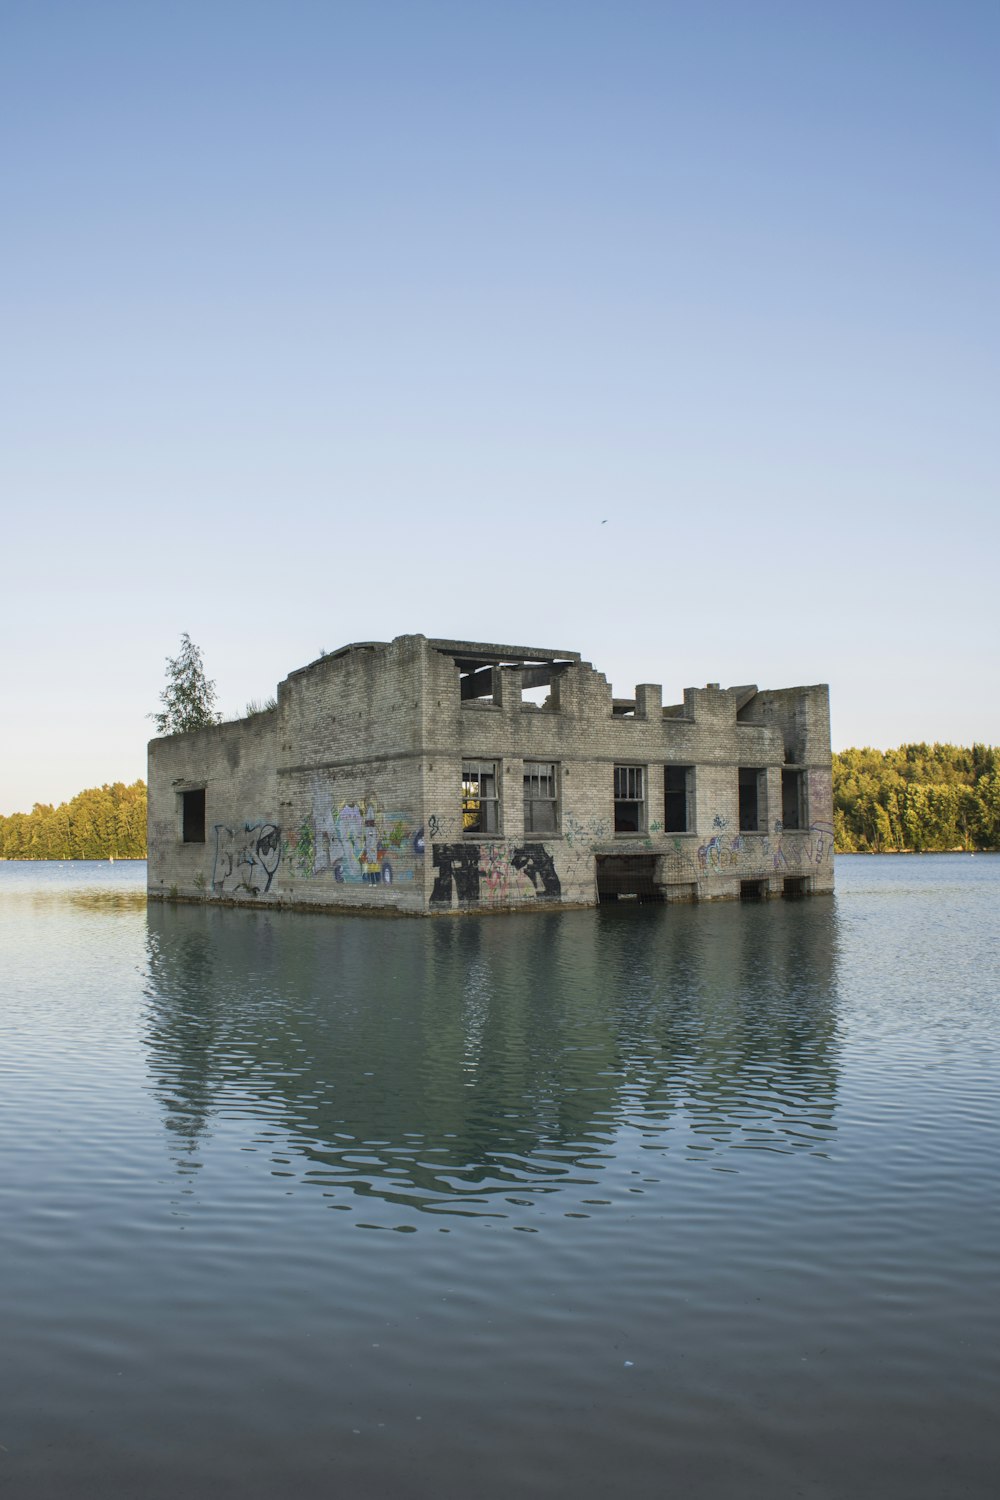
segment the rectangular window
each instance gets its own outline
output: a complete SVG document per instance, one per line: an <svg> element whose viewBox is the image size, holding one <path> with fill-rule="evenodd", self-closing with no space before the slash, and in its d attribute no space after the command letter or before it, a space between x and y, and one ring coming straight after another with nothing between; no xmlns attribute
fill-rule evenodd
<svg viewBox="0 0 1000 1500"><path fill-rule="evenodd" d="M801 771L783 768L782 773L782 824L785 829L796 830L802 828L805 824L803 813L803 777Z"/></svg>
<svg viewBox="0 0 1000 1500"><path fill-rule="evenodd" d="M524 762L524 833L553 833L558 829L556 767L554 763Z"/></svg>
<svg viewBox="0 0 1000 1500"><path fill-rule="evenodd" d="M182 842L187 843L205 843L206 796L205 788L181 792L182 816Z"/></svg>
<svg viewBox="0 0 1000 1500"><path fill-rule="evenodd" d="M614 825L616 833L644 832L645 826L644 766L614 766Z"/></svg>
<svg viewBox="0 0 1000 1500"><path fill-rule="evenodd" d="M485 833L496 834L499 830L499 807L497 785L497 769L496 762L462 761L462 824L464 833Z"/></svg>
<svg viewBox="0 0 1000 1500"><path fill-rule="evenodd" d="M739 831L752 832L759 831L762 819L766 825L766 816L763 791L761 784L764 774L761 770L753 768L738 768L739 800Z"/></svg>
<svg viewBox="0 0 1000 1500"><path fill-rule="evenodd" d="M668 765L664 769L664 792L665 806L664 831L670 833L688 832L690 827L689 800L693 767Z"/></svg>

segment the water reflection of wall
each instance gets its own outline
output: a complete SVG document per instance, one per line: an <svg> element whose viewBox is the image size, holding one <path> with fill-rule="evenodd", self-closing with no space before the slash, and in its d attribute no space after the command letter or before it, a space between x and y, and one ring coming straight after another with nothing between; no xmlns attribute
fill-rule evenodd
<svg viewBox="0 0 1000 1500"><path fill-rule="evenodd" d="M481 1212L510 1192L550 1192L595 1178L614 1155L623 1126L640 1126L650 1146L673 1149L684 1139L711 1150L764 1144L773 1149L819 1149L832 1124L837 1075L834 908L818 901L769 908L629 909L538 914L531 920L374 924L361 917L303 915L155 905L149 909L149 1066L180 1161L189 1161L217 1121L242 1120L250 1146L295 1156L300 1174L333 1197L372 1195L426 1209Z"/></svg>
<svg viewBox="0 0 1000 1500"><path fill-rule="evenodd" d="M624 919L612 908L602 910L597 964L603 987L624 997L617 1019L634 1122L647 1128L659 1121L683 1116L701 1149L710 1144L789 1150L803 1145L818 1150L833 1127L839 1052L836 1003L836 918L833 903L772 903L766 905L677 908L663 921L656 912L638 944L631 912Z"/></svg>

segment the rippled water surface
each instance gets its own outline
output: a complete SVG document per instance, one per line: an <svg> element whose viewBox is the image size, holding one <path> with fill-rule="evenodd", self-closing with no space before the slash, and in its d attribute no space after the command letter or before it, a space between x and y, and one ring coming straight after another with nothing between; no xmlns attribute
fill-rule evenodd
<svg viewBox="0 0 1000 1500"><path fill-rule="evenodd" d="M0 1127L0 1494L21 1497L463 1496L874 1497L992 1497L1000 1470L1000 1114L998 1110L1000 857L840 858L837 896L804 901L409 921L144 905L144 865L0 865Z"/></svg>

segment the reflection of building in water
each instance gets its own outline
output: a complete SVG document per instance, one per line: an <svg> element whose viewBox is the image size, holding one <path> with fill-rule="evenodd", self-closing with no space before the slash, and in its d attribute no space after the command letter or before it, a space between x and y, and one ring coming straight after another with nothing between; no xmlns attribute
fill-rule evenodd
<svg viewBox="0 0 1000 1500"><path fill-rule="evenodd" d="M392 924L378 931L356 917L324 922L291 912L279 922L264 913L156 906L149 908L151 1001L147 1034L149 1067L172 1134L187 1146L215 1119L244 1119L251 1142L307 1163L302 1175L332 1197L373 1196L427 1210L480 1212L510 1192L550 1193L601 1177L624 1125L639 1129L651 1149L671 1150L696 1137L702 1150L759 1145L778 1150L819 1149L832 1126L837 1074L834 913L826 904L784 905L777 911L735 907L542 915L512 941L504 924Z"/></svg>
<svg viewBox="0 0 1000 1500"><path fill-rule="evenodd" d="M756 908L718 906L707 912L678 911L652 929L640 954L633 954L628 925L616 913L601 914L602 935L594 960L602 983L612 993L618 985L627 995L627 1023L646 1039L629 1082L632 1099L641 1105L636 1123L648 1129L657 1117L677 1125L680 1115L704 1143L783 1150L819 1149L834 1126L839 1050L836 1002L836 917L832 909L786 905L767 914ZM610 927L616 927L617 943L606 943Z"/></svg>
<svg viewBox="0 0 1000 1500"><path fill-rule="evenodd" d="M665 706L659 684L639 684L632 699L615 699L606 678L573 652L415 637L349 646L291 674L278 688L276 707L241 721L153 740L149 747L148 889L153 897L252 904L367 908L416 914L572 905L633 899L684 901L808 894L833 888L832 795L828 691L825 685L761 691L756 686L687 688L680 703Z"/></svg>

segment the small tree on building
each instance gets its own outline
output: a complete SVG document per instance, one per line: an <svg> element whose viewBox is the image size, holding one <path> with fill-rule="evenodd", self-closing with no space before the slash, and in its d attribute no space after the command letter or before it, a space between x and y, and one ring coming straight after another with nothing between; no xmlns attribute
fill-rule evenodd
<svg viewBox="0 0 1000 1500"><path fill-rule="evenodd" d="M159 734L175 734L213 725L220 721L221 716L215 711L216 687L214 682L206 678L200 649L193 643L187 633L182 633L180 654L175 658L167 658L167 683L160 696L164 710L150 715Z"/></svg>

